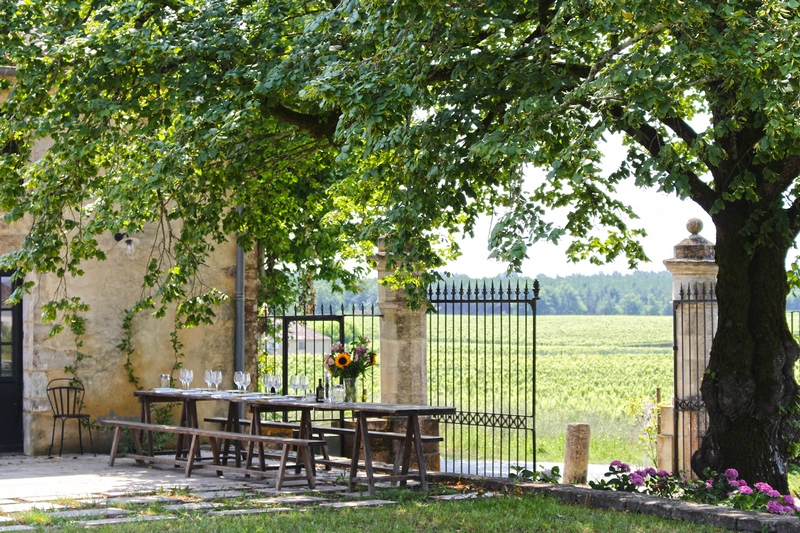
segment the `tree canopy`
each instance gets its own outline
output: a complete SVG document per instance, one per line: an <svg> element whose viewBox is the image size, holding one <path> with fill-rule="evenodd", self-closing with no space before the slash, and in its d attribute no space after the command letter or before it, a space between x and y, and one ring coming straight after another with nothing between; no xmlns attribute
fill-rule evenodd
<svg viewBox="0 0 800 533"><path fill-rule="evenodd" d="M786 460L797 436L797 386L791 372L799 351L785 324L786 255L800 230L798 84L798 2L794 0L549 0L443 1L149 0L1 2L0 57L18 70L0 121L0 206L12 221L30 215L34 225L23 249L3 259L4 266L76 274L84 258L103 258L95 239L102 231L135 231L150 222L162 225L169 254L156 254L146 281L168 298L185 299L191 275L214 244L235 233L244 246L266 241L273 277L299 267L319 278L352 280L342 269L341 255L383 235L400 281L419 287L453 250L450 232L471 231L477 215L488 212L498 217L489 244L493 254L517 268L533 241L569 239L570 258L601 262L624 254L632 267L644 258L633 211L614 196L622 179L694 200L711 215L716 227L720 320L702 393L711 424L694 467L737 467L745 478L785 487ZM628 156L610 175L600 168L602 140L611 134L624 134ZM40 161L29 163L31 142L51 136L54 146ZM531 184L527 169L544 168L547 176ZM560 207L570 210L564 224L552 216Z"/></svg>

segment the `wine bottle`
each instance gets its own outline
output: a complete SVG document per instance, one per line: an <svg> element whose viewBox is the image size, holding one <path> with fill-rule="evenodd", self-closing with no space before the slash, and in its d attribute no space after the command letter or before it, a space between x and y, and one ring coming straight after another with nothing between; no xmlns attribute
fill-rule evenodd
<svg viewBox="0 0 800 533"><path fill-rule="evenodd" d="M324 402L325 400L325 391L324 387L322 383L322 379L320 377L316 391L316 401L320 403Z"/></svg>

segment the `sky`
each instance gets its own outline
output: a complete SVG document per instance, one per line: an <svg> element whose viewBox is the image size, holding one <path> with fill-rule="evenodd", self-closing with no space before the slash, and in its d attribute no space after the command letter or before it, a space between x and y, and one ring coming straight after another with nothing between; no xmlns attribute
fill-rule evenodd
<svg viewBox="0 0 800 533"><path fill-rule="evenodd" d="M685 223L691 218L700 218L704 227L700 234L711 242L715 241L715 229L710 217L692 200L681 200L675 196L658 192L654 189L640 189L631 183L623 183L618 188L618 198L632 206L634 211L640 218L631 222L628 227L643 228L648 234L641 241L650 263L641 263L636 270L649 271L666 271L662 261L673 257L673 247L690 235ZM629 273L627 261L623 258L604 266L594 265L588 262L569 263L564 252L569 243L563 241L557 246L551 243L540 242L529 248L528 259L523 263L522 275L533 277L544 275L550 277L584 274L609 273L616 272ZM487 244L492 225L490 217L483 217L476 226L474 238L465 238L460 241L463 255L443 269L454 274L464 274L474 277L490 277L506 272L506 266L502 263L488 258ZM604 150L605 158L601 166L607 172L616 168L620 159L625 155L619 139L611 139Z"/></svg>

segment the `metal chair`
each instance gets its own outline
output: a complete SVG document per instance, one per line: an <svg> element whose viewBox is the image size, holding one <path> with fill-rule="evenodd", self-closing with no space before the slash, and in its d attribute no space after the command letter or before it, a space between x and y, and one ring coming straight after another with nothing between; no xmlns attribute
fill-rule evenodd
<svg viewBox="0 0 800 533"><path fill-rule="evenodd" d="M47 395L53 411L53 425L50 449L47 455L51 455L55 435L56 421L61 419L61 441L58 455L61 456L64 436L64 424L67 419L76 419L78 423L80 453L83 454L81 427L81 420L86 419L89 430L90 442L95 457L96 453L93 444L91 427L89 423L90 415L81 413L85 390L80 380L68 378L59 378L49 381L47 389Z"/></svg>

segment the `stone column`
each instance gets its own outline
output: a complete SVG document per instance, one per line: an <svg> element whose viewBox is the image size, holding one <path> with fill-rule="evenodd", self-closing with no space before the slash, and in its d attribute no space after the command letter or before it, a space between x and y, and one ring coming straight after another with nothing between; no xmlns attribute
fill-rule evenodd
<svg viewBox="0 0 800 533"><path fill-rule="evenodd" d="M674 247L674 258L665 260L664 264L673 276L672 298L675 303L675 363L674 396L671 408L664 409L662 423L665 427L660 433L658 441L659 468L691 475L691 455L699 446L699 442L707 427L707 416L702 405L700 389L717 323L717 309L714 291L718 269L715 262L714 245L699 234L703 227L701 220L692 218L688 221L687 228L692 234Z"/></svg>
<svg viewBox="0 0 800 533"><path fill-rule="evenodd" d="M378 288L378 306L382 315L380 322L380 343L379 366L381 377L381 402L423 405L427 405L426 336L426 314L424 309L413 310L408 307L404 296L400 290L393 290L379 283ZM374 258L379 281L391 273L386 266L386 249L382 238L378 244L378 251Z"/></svg>

